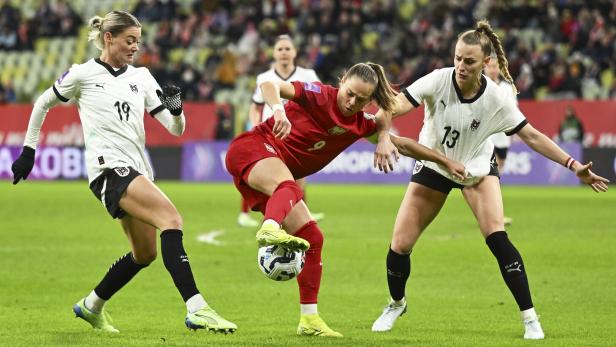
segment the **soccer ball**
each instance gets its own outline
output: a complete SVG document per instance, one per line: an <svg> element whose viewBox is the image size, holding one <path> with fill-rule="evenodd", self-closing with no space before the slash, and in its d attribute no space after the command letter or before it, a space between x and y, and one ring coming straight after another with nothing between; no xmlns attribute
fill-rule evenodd
<svg viewBox="0 0 616 347"><path fill-rule="evenodd" d="M259 268L268 278L278 281L287 281L297 276L303 269L305 262L305 255L304 251L291 251L280 246L274 245L260 247L258 250L258 255L257 259Z"/></svg>

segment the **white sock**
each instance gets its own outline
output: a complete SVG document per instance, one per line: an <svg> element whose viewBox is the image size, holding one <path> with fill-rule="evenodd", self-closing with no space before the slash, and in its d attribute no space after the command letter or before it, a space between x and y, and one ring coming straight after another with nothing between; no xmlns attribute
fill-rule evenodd
<svg viewBox="0 0 616 347"><path fill-rule="evenodd" d="M96 313L100 313L102 311L103 307L106 302L106 300L102 299L96 294L94 290L92 290L92 291L85 299L85 305L87 309L91 311Z"/></svg>
<svg viewBox="0 0 616 347"><path fill-rule="evenodd" d="M276 228L280 228L280 225L274 220L270 219L263 221L263 226L271 225L271 226Z"/></svg>
<svg viewBox="0 0 616 347"><path fill-rule="evenodd" d="M406 304L406 301L404 296L401 300L393 300L392 298L393 303L397 306L402 306Z"/></svg>
<svg viewBox="0 0 616 347"><path fill-rule="evenodd" d="M524 322L532 320L536 320L539 318L538 317L534 308L531 308L520 312L523 323Z"/></svg>
<svg viewBox="0 0 616 347"><path fill-rule="evenodd" d="M246 212L240 212L240 217L250 217L250 214Z"/></svg>
<svg viewBox="0 0 616 347"><path fill-rule="evenodd" d="M207 306L207 303L202 295L199 293L200 294L196 294L190 298L186 301L186 306L189 313L193 313Z"/></svg>
<svg viewBox="0 0 616 347"><path fill-rule="evenodd" d="M301 312L302 315L313 314L317 314L318 312L317 308L317 304L300 304L300 308Z"/></svg>

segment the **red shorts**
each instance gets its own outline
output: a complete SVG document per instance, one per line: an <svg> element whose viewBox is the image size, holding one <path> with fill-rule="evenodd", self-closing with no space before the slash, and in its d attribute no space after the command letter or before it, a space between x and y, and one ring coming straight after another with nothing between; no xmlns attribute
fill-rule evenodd
<svg viewBox="0 0 616 347"><path fill-rule="evenodd" d="M257 162L263 159L271 157L275 157L279 158L277 149L261 134L255 131L251 131L241 135L232 141L227 152L225 162L227 170L233 177L234 183L236 187L241 194L248 206L254 211L265 212L265 207L268 200L269 196L250 187L246 181L251 170Z"/></svg>

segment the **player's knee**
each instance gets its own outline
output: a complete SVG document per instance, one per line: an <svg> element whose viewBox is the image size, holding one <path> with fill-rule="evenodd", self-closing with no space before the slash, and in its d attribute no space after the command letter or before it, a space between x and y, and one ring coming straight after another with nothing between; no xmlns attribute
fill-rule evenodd
<svg viewBox="0 0 616 347"><path fill-rule="evenodd" d="M157 252L156 247L146 250L142 250L137 252L133 252L133 256L134 260L137 264L144 265L148 265L151 263L155 260L157 256Z"/></svg>
<svg viewBox="0 0 616 347"><path fill-rule="evenodd" d="M298 201L302 199L304 194L302 189L295 181L291 180L281 182L274 191L277 191L283 189L288 189L292 191L296 199L296 201Z"/></svg>
<svg viewBox="0 0 616 347"><path fill-rule="evenodd" d="M164 221L166 225L162 230L171 229L175 229L182 230L183 223L183 219L179 212L177 210L173 209L168 215L165 221Z"/></svg>
<svg viewBox="0 0 616 347"><path fill-rule="evenodd" d="M391 251L392 249L395 253L402 254L408 254L412 251L413 245L412 239L411 238L406 236L407 235L402 235L394 234L394 237L392 238L391 245Z"/></svg>

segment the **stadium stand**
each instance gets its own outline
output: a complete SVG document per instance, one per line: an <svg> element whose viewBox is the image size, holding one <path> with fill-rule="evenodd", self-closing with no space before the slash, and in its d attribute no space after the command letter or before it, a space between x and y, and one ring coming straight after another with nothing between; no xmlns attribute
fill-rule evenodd
<svg viewBox="0 0 616 347"><path fill-rule="evenodd" d="M172 82L181 85L187 100L231 103L238 117L245 117L256 74L269 64L273 37L282 33L291 33L299 48L298 64L315 69L324 82L333 82L343 73L342 69L354 62L372 60L385 66L391 79L404 85L436 68L450 65L455 33L471 26L474 18L488 18L503 39L511 70L522 99L607 99L616 97L615 68L616 54L616 2L607 0L588 1L486 1L370 0L366 1L284 0L250 1L230 0L204 1L146 0L65 1L55 0L0 0L0 102L30 102L73 63L81 62L98 54L93 46L87 43L85 21L95 14L101 15L113 9L129 9L143 22L143 43L136 65L148 66L161 83Z"/></svg>

